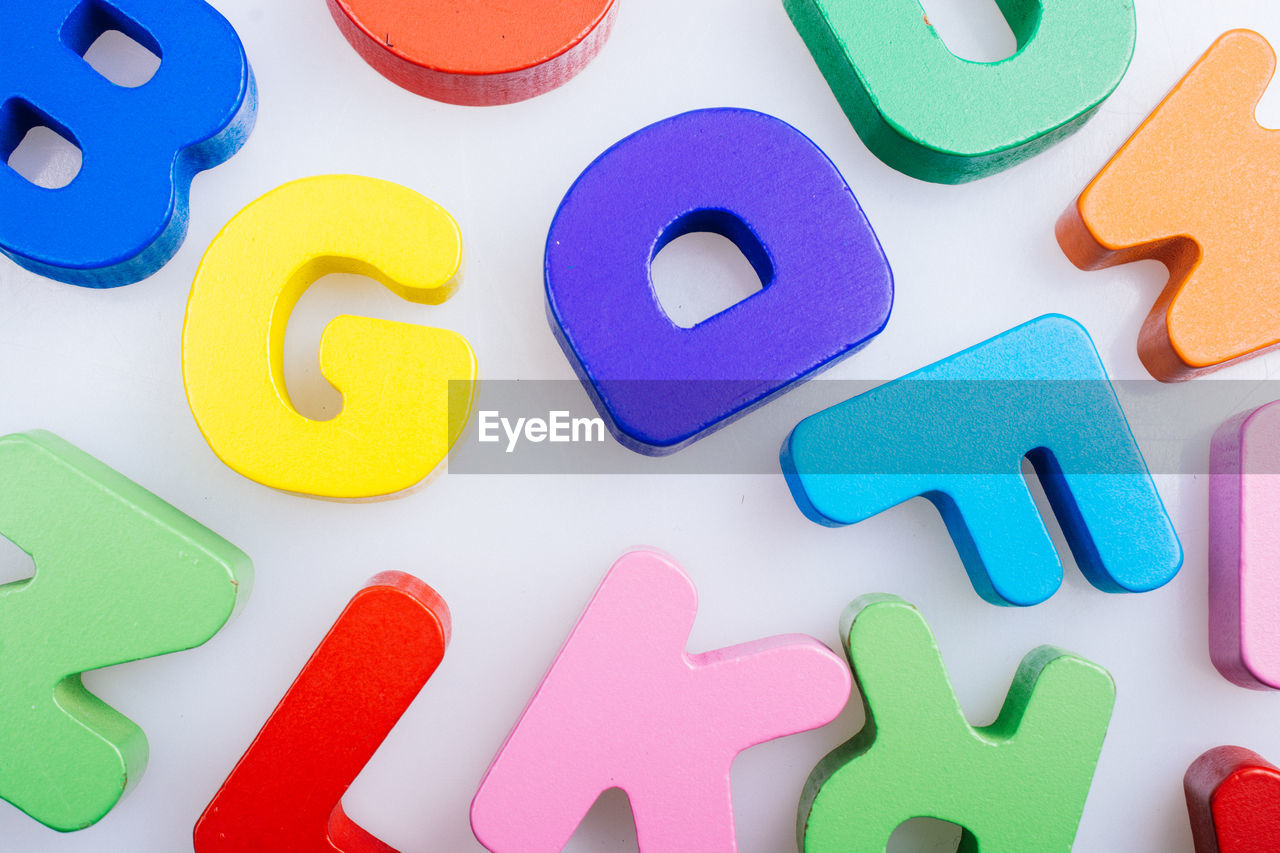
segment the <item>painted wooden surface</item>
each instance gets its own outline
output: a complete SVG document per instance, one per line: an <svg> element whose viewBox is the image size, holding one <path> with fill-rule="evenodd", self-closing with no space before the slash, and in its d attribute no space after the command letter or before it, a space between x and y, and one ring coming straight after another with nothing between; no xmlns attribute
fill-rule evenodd
<svg viewBox="0 0 1280 853"><path fill-rule="evenodd" d="M823 152L798 130L772 116L741 109L712 109L682 114L651 125L614 145L590 165L564 197L548 235L545 269L549 319L562 347L616 438L632 450L651 455L668 454L735 420L828 365L868 344L887 324L894 299L892 273L872 227L843 177ZM650 280L650 261L671 241L690 232L715 232L735 242L765 284L762 290L691 328L677 327L662 309Z"/></svg>
<svg viewBox="0 0 1280 853"><path fill-rule="evenodd" d="M376 575L348 604L200 818L194 833L195 853L238 853L273 850L294 853L396 853L393 849L367 832L345 814L340 799L438 668L448 644L451 630L450 611L441 597L420 579L397 571Z"/></svg>
<svg viewBox="0 0 1280 853"><path fill-rule="evenodd" d="M611 569L484 778L471 808L472 826L479 841L494 853L554 853L562 849L595 800L609 788L622 788L631 800L640 853L691 851L731 853L737 849L730 781L730 767L737 753L761 742L823 726L835 718L848 700L851 679L841 660L818 641L802 636L780 636L694 656L685 649L698 607L692 580L671 559L652 551L635 551L621 558Z"/></svg>
<svg viewBox="0 0 1280 853"><path fill-rule="evenodd" d="M423 96L458 105L489 106L526 100L561 86L583 70L605 45L615 20L616 0L523 0L517 3L496 3L491 0L328 0L329 8L342 34L370 65L394 83Z"/></svg>
<svg viewBox="0 0 1280 853"><path fill-rule="evenodd" d="M799 508L813 521L833 527L857 523L913 497L924 496L938 507L977 592L993 604L1034 605L1052 596L1062 582L1062 565L1021 472L1023 457L1032 460L1077 563L1092 585L1108 592L1144 592L1160 587L1176 575L1182 563L1182 548L1090 336L1080 323L1060 315L1046 315L803 420L782 447L782 467Z"/></svg>
<svg viewBox="0 0 1280 853"><path fill-rule="evenodd" d="M1110 720L1115 699L1115 684L1104 668L1057 648L1044 646L1029 652L1019 668L999 716L991 725L977 729L968 723L951 686L937 643L920 612L896 596L878 595L857 599L846 611L840 630L866 709L867 724L861 732L822 761L809 778L801 802L798 828L801 853L883 852L893 831L905 820L926 815L964 827L960 851L992 853L1070 853Z"/></svg>
<svg viewBox="0 0 1280 853"><path fill-rule="evenodd" d="M0 796L43 824L63 832L81 829L101 820L138 781L147 763L148 745L142 728L84 688L82 672L193 648L215 636L247 595L253 577L251 560L236 547L97 460L50 433L37 431L0 437L0 533L34 557L35 577L0 586L0 649L6 655L0 685Z"/></svg>
<svg viewBox="0 0 1280 853"><path fill-rule="evenodd" d="M206 252L193 283L183 331L183 373L190 407L210 447L229 466L250 479L281 490L327 498L350 499L380 497L400 492L425 479L444 459L469 417L476 375L476 359L466 339L452 331L360 317L338 316L325 328L318 352L322 374L343 394L344 408L332 421L316 422L298 413L289 400L283 373L283 342L290 312L310 283L332 272L370 276L406 301L441 304L455 292L462 259L461 235L454 220L438 205L400 185L362 177L338 175L309 178L284 185L254 202L229 222Z"/></svg>
<svg viewBox="0 0 1280 853"><path fill-rule="evenodd" d="M1136 42L1136 17L1132 0L1003 0L999 4L1017 40L1017 52L997 62L973 62L953 55L935 30L919 0L855 2L848 0L784 0L787 11L859 136L877 157L896 170L923 180L952 184L978 179L1010 167L1041 152L1078 130L1115 89L1128 70Z"/></svg>
<svg viewBox="0 0 1280 853"><path fill-rule="evenodd" d="M1212 660L1223 676L1237 685L1259 690L1280 689L1280 569L1280 476L1280 403L1272 403L1231 418L1218 429L1211 443L1209 587L1209 641Z"/></svg>
<svg viewBox="0 0 1280 853"><path fill-rule="evenodd" d="M1205 752L1187 771L1184 784L1196 853L1258 853L1280 849L1280 769L1252 751L1236 746L1222 746Z"/></svg>
<svg viewBox="0 0 1280 853"><path fill-rule="evenodd" d="M1254 112L1275 71L1275 53L1264 37L1250 30L1235 30L1220 36L1058 220L1057 237L1066 255L1079 267L1089 271L1151 258L1169 268L1169 281L1144 322L1138 337L1138 353L1150 374L1163 381L1183 381L1273 349L1280 340L1280 238L1272 224L1280 215L1280 133L1260 126Z"/></svg>
<svg viewBox="0 0 1280 853"><path fill-rule="evenodd" d="M189 188L194 175L229 159L244 145L255 123L257 99L252 73L238 34L224 18L203 0L114 0L110 3L78 0L22 0L0 9L0 251L36 274L85 287L116 287L146 279L167 263L181 246L187 231ZM29 131L36 126L49 127L82 151L81 169L69 185L58 189L40 188L4 164ZM163 60L151 81L138 88L119 87L93 69L82 57L97 37L109 29L122 31Z"/></svg>

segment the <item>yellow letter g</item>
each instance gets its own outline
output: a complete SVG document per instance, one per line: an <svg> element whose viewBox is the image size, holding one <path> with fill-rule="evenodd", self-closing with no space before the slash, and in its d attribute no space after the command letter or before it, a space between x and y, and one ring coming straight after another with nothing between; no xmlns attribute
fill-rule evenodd
<svg viewBox="0 0 1280 853"><path fill-rule="evenodd" d="M309 284L330 273L353 273L373 278L402 298L417 303L442 304L456 289L462 254L459 227L445 210L417 193L392 183L356 176L320 176L289 183L259 198L234 217L214 240L199 267L190 296L183 333L183 373L189 404L201 431L218 457L243 476L277 489L328 498L356 499L388 495L416 485L436 468L460 434L473 401L477 362L468 341L452 331L368 318L339 315L324 329L319 352L321 372L344 397L343 411L330 422L313 421L296 412L285 389L283 359L285 330L292 309Z"/></svg>

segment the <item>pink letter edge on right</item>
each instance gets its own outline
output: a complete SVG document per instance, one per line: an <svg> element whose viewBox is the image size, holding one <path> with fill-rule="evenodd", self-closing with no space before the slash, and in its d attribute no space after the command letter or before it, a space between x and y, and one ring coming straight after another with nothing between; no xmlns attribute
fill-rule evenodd
<svg viewBox="0 0 1280 853"><path fill-rule="evenodd" d="M1211 444L1209 586L1210 610L1210 654L1215 666L1226 679L1239 686L1259 690L1280 689L1280 400L1231 418L1216 431Z"/></svg>
<svg viewBox="0 0 1280 853"><path fill-rule="evenodd" d="M493 853L555 853L562 850L593 803L606 789L621 788L630 797L640 853L733 853L737 850L730 785L730 766L738 752L764 741L824 726L840 714L851 693L852 677L843 660L815 639L800 635L781 636L692 656L685 649L698 607L693 581L667 556L651 551L636 551L623 556L610 570L487 773L472 804L471 821L476 838Z"/></svg>

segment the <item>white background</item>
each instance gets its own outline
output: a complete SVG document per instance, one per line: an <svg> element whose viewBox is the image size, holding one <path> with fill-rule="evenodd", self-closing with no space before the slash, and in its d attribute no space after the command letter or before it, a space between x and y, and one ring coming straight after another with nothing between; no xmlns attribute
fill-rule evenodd
<svg viewBox="0 0 1280 853"><path fill-rule="evenodd" d="M247 609L206 647L87 675L90 687L145 728L153 756L142 782L99 826L63 837L0 804L0 847L11 851L138 853L187 850L197 817L349 597L378 570L409 570L439 589L453 609L455 638L443 665L345 800L352 817L402 851L479 851L468 827L468 804L488 763L609 564L627 548L647 543L672 553L696 579L703 606L690 646L698 652L777 633L807 632L838 649L837 618L851 598L873 591L894 592L919 605L938 635L961 700L976 723L995 716L1020 657L1042 642L1063 646L1109 667L1119 686L1119 701L1077 840L1077 851L1190 851L1181 779L1189 763L1209 746L1238 742L1280 761L1279 697L1240 690L1219 677L1207 658L1205 475L1157 478L1188 555L1182 573L1169 587L1143 596L1110 596L1090 588L1070 561L1060 593L1028 611L994 608L974 594L935 509L919 499L850 529L825 530L800 516L780 476L470 477L446 474L399 500L369 504L328 503L277 493L238 476L212 456L186 409L178 343L187 292L201 254L221 225L252 200L289 179L345 171L397 181L443 204L461 223L468 255L463 285L454 300L439 307L410 306L365 279L326 280L305 296L289 332L291 390L314 412L335 402L313 366L319 331L328 317L349 312L448 327L469 337L486 378L572 379L544 317L541 260L546 229L562 194L585 165L612 143L648 123L694 108L743 105L777 115L811 136L844 171L880 236L896 273L897 301L887 330L867 348L829 373L834 378L888 380L1049 310L1071 314L1089 327L1114 378L1146 378L1133 349L1138 328L1167 275L1152 262L1096 273L1078 272L1052 237L1055 218L1210 42L1228 27L1251 26L1280 40L1280 13L1270 0L1138 0L1139 41L1131 72L1081 133L1023 166L962 188L928 185L895 173L870 155L849 127L778 0L623 0L614 35L599 58L564 88L524 104L484 109L441 105L400 90L366 66L340 36L321 0L213 0L240 32L256 72L262 101L257 131L238 157L194 181L190 237L175 259L151 280L101 293L40 279L0 258L0 432L50 428L226 536L254 558L258 578ZM796 804L803 781L819 758L862 725L858 702L828 728L751 749L733 767L741 851L793 851ZM970 58L993 59L1013 51L1013 42L991 0L927 0L929 13L954 48ZM686 239L660 260L662 292L695 301L714 272L731 293L737 272L713 239ZM569 848L576 851L635 850L624 799L615 795L594 811ZM1277 354L1225 371L1223 377L1260 378L1280 364ZM31 566L10 546L0 553L0 572L16 579ZM1204 471L1208 429L1185 451ZM1259 115L1280 125L1280 98L1271 97Z"/></svg>

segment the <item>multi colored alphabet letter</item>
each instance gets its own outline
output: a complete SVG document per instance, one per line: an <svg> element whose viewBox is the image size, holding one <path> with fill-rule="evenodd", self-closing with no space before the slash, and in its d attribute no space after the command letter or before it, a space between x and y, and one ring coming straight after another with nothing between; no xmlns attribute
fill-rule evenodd
<svg viewBox="0 0 1280 853"><path fill-rule="evenodd" d="M1139 334L1138 353L1151 374L1162 381L1182 381L1273 349L1280 341L1280 238L1272 224L1280 217L1280 135L1259 125L1255 110L1276 68L1275 52L1258 33L1236 29L1220 37L1059 219L1057 239L1070 260L1082 269L1093 270L1145 259L1160 260L1170 271L1168 284L1148 315Z"/></svg>
<svg viewBox="0 0 1280 853"><path fill-rule="evenodd" d="M540 95L567 82L586 67L606 43L616 16L616 0L523 0L517 3L495 3L490 0L328 0L329 9L343 34L365 61L394 83L423 96L453 104L483 106L512 103Z"/></svg>
<svg viewBox="0 0 1280 853"><path fill-rule="evenodd" d="M189 405L212 450L228 465L250 479L286 491L330 498L370 498L401 492L425 478L444 459L469 417L476 375L476 360L467 340L452 331L342 315L327 325L320 343L320 370L344 396L344 410L330 422L313 421L298 413L290 403L283 372L283 340L290 312L309 284L329 273L366 274L409 302L444 303L455 290L462 257L460 230L441 207L400 185L356 176L323 176L293 182L268 193L233 218L210 246L194 280L183 333L183 367Z"/></svg>
<svg viewBox="0 0 1280 853"><path fill-rule="evenodd" d="M977 179L1010 167L1054 145L1081 127L1118 85L1128 69L1137 38L1133 0L998 0L1017 41L1017 53L997 62L972 62L953 55L934 29L919 0L783 0L786 9L860 138L878 158L901 172L926 181L954 184Z"/></svg>
<svg viewBox="0 0 1280 853"><path fill-rule="evenodd" d="M791 433L782 451L782 466L799 507L813 521L834 527L858 522L916 496L926 497L939 508L977 592L992 603L1027 606L1043 602L1060 587L1063 567L1020 470L1024 455L1033 462L1079 566L1093 585L1107 592L1147 592L1173 579L1182 564L1182 549L1090 336L1074 319L1050 314L803 420Z"/></svg>
<svg viewBox="0 0 1280 853"><path fill-rule="evenodd" d="M841 660L815 640L801 636L782 636L695 656L684 651L697 609L696 593L688 576L669 558L643 550L623 557L610 571L484 779L472 805L472 826L480 843L495 853L558 853L595 800L607 789L620 788L630 796L641 853L733 853L736 849L729 767L738 752L765 741L822 726L836 717L847 701L852 681Z"/></svg>
<svg viewBox="0 0 1280 853"><path fill-rule="evenodd" d="M651 455L671 453L758 407L825 366L858 350L885 327L893 304L892 274L875 234L848 185L830 160L802 133L776 118L748 110L714 109L687 113L659 122L619 142L590 165L567 194L552 224L546 249L546 285L552 329L613 434L629 449ZM668 243L690 232L715 232L733 241L756 269L764 289L690 329L676 326L662 309L650 280L650 262Z"/></svg>
<svg viewBox="0 0 1280 853"><path fill-rule="evenodd" d="M1184 789L1191 823L1195 853L1258 853L1280 849L1280 769L1252 751L1236 746L1223 746L1209 750L1193 763L1184 777Z"/></svg>
<svg viewBox="0 0 1280 853"><path fill-rule="evenodd" d="M1275 616L1280 603L1280 538L1275 515L1280 506L1280 402L1274 402L1226 421L1216 432L1211 443L1209 585L1210 589L1210 657L1223 676L1239 686L1260 690L1280 689L1280 627Z"/></svg>
<svg viewBox="0 0 1280 853"><path fill-rule="evenodd" d="M801 853L883 852L895 828L910 818L927 816L957 824L965 830L960 850L996 853L1070 853L1114 706L1115 686L1105 669L1057 648L1039 647L1024 658L998 719L986 728L972 728L959 706L930 628L915 608L894 596L880 595L858 599L847 609L841 627L847 654L863 697L868 722L859 734L825 758L812 773L802 796L798 829Z"/></svg>
<svg viewBox="0 0 1280 853"><path fill-rule="evenodd" d="M450 637L450 613L442 598L425 583L407 574L392 572L377 575L354 597L306 665L197 823L194 836L196 853L238 853L271 850L294 853L396 853L352 821L341 808L341 798L440 664Z"/></svg>
<svg viewBox="0 0 1280 853"><path fill-rule="evenodd" d="M194 175L230 159L248 139L256 117L256 90L243 47L233 27L204 0L21 0L0 7L0 250L24 267L43 276L86 287L112 287L133 283L153 274L176 254L187 232L189 188ZM82 150L82 167L70 184L56 190L37 186L4 165L30 130L46 126ZM96 39L108 30L119 30L163 59L154 77L139 88L121 88L97 72L82 58Z"/></svg>
<svg viewBox="0 0 1280 853"><path fill-rule="evenodd" d="M0 688L0 796L48 827L63 831L82 829L103 818L136 782L147 762L148 746L143 730L83 687L81 672L192 648L216 635L252 584L252 565L243 552L126 478L50 433L34 432L0 438L0 533L34 557L35 577L0 586L0 648L5 655Z"/></svg>

